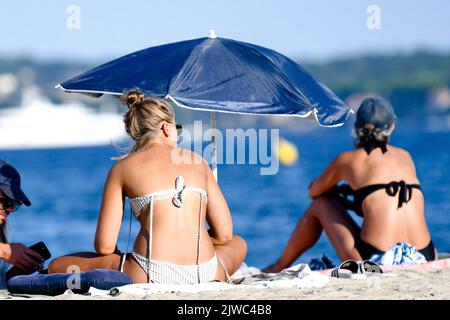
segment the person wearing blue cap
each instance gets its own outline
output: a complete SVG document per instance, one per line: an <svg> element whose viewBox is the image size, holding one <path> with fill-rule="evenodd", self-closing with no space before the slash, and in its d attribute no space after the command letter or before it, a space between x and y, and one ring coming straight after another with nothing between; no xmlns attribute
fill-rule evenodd
<svg viewBox="0 0 450 320"><path fill-rule="evenodd" d="M309 194L312 199L312 203L300 220L282 254L275 263L262 270L266 272L278 272L289 266L303 253L318 241L324 229L341 260L377 260L395 248L414 248L403 252L414 252L418 254L411 260L422 261L436 260L437 254L424 218L424 199L413 160L407 151L389 144L389 139L395 127L396 116L390 103L379 97L368 97L362 102L357 112L353 133L356 150L347 151L340 154L309 187ZM353 211L364 219L361 228L351 217L347 210ZM349 184L339 184L342 180Z"/></svg>
<svg viewBox="0 0 450 320"><path fill-rule="evenodd" d="M10 214L15 211L23 204L27 206L32 204L21 188L21 180L20 175L16 169L5 161L0 160L0 274L0 287L4 286L6 268L8 264L12 265L25 272L38 270L42 265L42 258L39 254L20 243L9 243L9 237L7 231L7 220Z"/></svg>

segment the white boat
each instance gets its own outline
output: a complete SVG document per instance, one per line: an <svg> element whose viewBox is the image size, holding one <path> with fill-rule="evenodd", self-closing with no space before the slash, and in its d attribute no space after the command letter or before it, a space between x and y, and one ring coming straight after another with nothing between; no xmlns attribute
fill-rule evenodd
<svg viewBox="0 0 450 320"><path fill-rule="evenodd" d="M87 107L78 101L65 104L54 104L40 95L35 88L29 88L24 90L21 106L0 109L0 149L19 149L42 148L73 147L107 145L113 143L119 143L127 139L121 115L114 112L103 112Z"/></svg>

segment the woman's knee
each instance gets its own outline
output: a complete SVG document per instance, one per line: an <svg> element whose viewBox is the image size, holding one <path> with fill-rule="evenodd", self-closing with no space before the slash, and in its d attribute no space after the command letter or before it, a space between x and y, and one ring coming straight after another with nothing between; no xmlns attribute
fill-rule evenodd
<svg viewBox="0 0 450 320"><path fill-rule="evenodd" d="M238 247L240 252L242 253L243 257L245 257L247 253L247 244L245 240L241 237L237 235L234 235L233 237L233 241L234 241L236 246Z"/></svg>
<svg viewBox="0 0 450 320"><path fill-rule="evenodd" d="M80 257L68 255L70 256L62 256L58 257L51 261L48 267L48 273L66 273L83 271L83 265L79 262L81 262Z"/></svg>
<svg viewBox="0 0 450 320"><path fill-rule="evenodd" d="M50 263L48 267L48 273L63 273L67 272L64 270L64 264L62 260L62 257L58 257L58 258L53 259Z"/></svg>
<svg viewBox="0 0 450 320"><path fill-rule="evenodd" d="M239 266L245 258L247 253L247 246L246 241L241 237L234 234L232 240L226 244L222 246L218 246L215 248L218 255L227 266L235 266L233 265Z"/></svg>

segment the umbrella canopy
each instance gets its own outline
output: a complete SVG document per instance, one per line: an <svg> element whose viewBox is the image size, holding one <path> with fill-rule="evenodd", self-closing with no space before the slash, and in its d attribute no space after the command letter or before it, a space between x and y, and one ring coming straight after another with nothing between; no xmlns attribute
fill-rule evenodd
<svg viewBox="0 0 450 320"><path fill-rule="evenodd" d="M125 91L137 88L147 95L164 97L181 107L199 110L260 115L282 115L307 117L313 114L320 125L330 127L342 125L352 111L346 104L327 88L315 79L297 63L275 51L259 46L234 40L210 36L210 37L178 42L149 48L129 54L94 68L57 86L68 92L75 92L98 96L103 94L122 95Z"/></svg>

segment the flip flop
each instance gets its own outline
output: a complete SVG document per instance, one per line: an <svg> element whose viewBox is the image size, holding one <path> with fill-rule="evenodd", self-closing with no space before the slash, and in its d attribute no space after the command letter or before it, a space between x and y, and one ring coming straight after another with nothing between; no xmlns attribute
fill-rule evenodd
<svg viewBox="0 0 450 320"><path fill-rule="evenodd" d="M338 267L332 270L331 276L334 277L338 278L359 279L366 279L366 274L361 270L364 270L357 261L353 260L346 260L341 263Z"/></svg>
<svg viewBox="0 0 450 320"><path fill-rule="evenodd" d="M366 274L382 274L383 272L382 268L376 263L369 260L365 260L361 262L360 263L360 272Z"/></svg>

